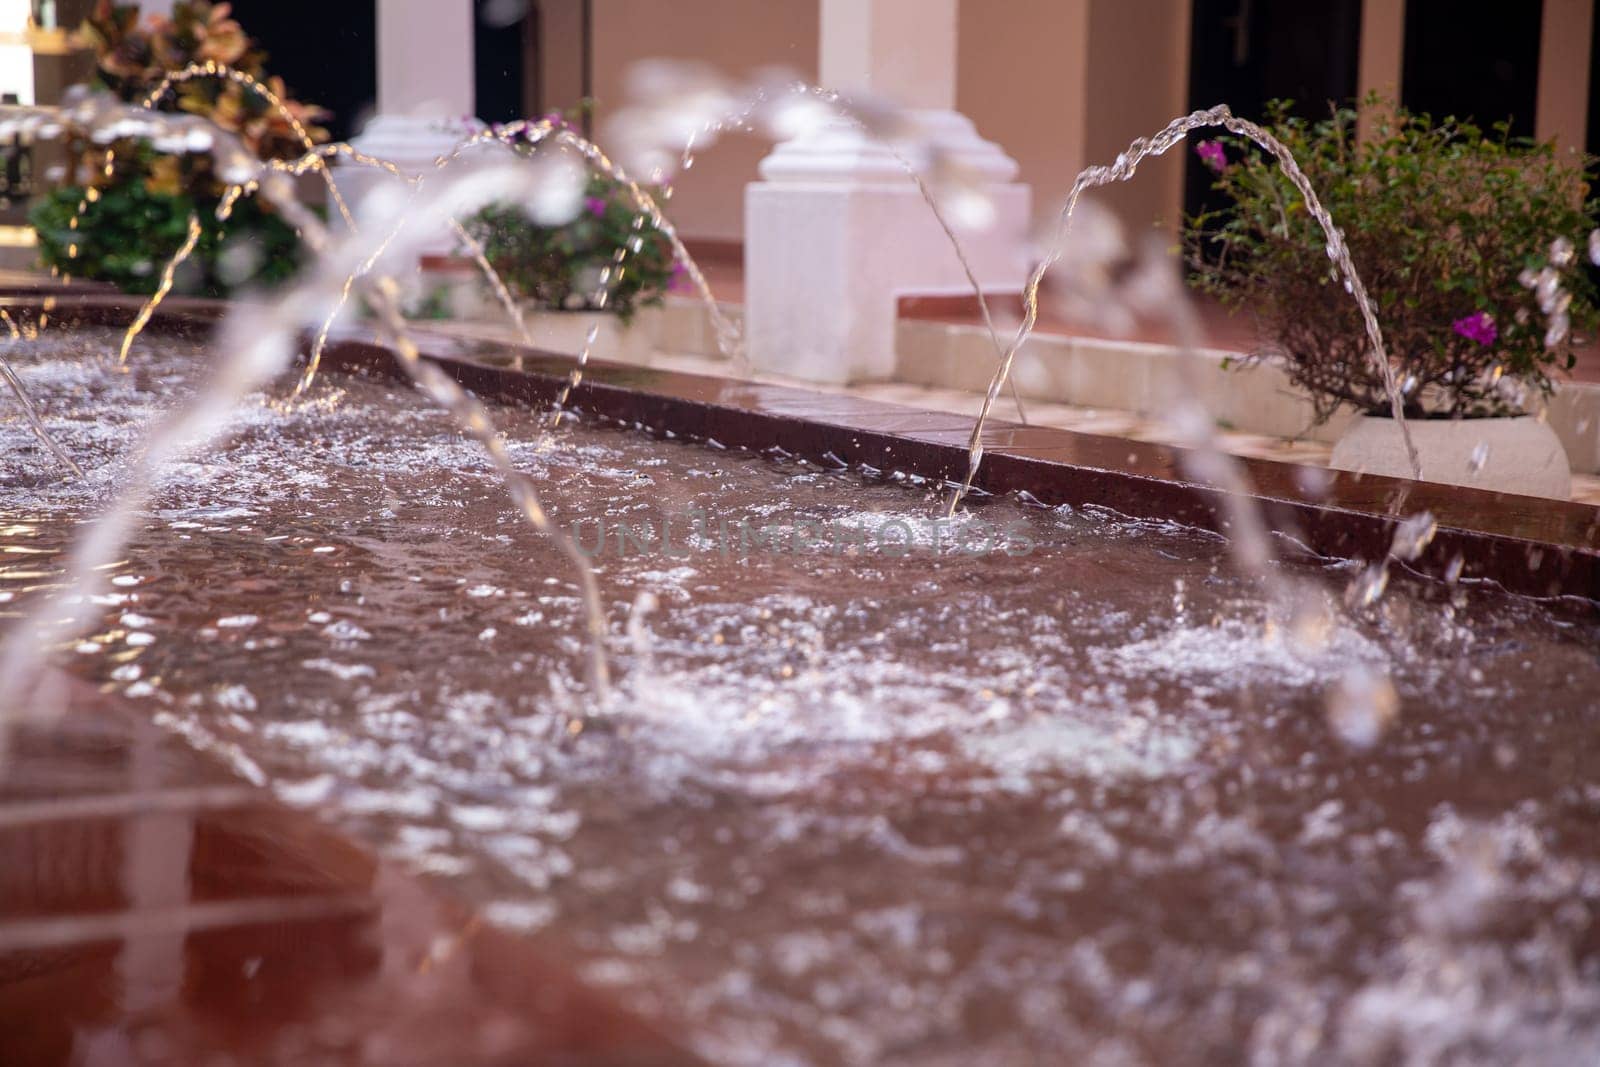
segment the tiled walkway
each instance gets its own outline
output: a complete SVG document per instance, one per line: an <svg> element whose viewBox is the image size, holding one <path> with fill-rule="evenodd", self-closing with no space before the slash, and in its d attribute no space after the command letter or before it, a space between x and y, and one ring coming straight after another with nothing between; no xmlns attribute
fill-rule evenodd
<svg viewBox="0 0 1600 1067"><path fill-rule="evenodd" d="M1024 409L1029 423L1100 435L1113 436L1158 443L1175 444L1178 439L1167 424L1124 411L1080 407L1025 400ZM974 393L899 383L882 383L843 387L809 386L823 391L848 393L871 399L927 410L946 411L975 416L981 408L982 397ZM1318 442L1223 431L1218 434L1220 446L1229 454L1313 465L1326 466L1332 447ZM692 373L727 376L731 373L727 362L710 358L658 355L655 365ZM1573 499L1600 506L1600 476L1573 476ZM996 417L1016 421L1016 407L1009 395L1003 395L995 409Z"/></svg>
<svg viewBox="0 0 1600 1067"><path fill-rule="evenodd" d="M1175 445L1179 438L1165 422L1127 411L1024 400L1024 409L1029 423L1094 434ZM969 391L928 387L907 383L870 383L847 386L800 383L819 392L844 393L923 410L944 411L975 416L982 406L982 395ZM1321 466L1328 463L1332 446L1319 442L1221 430L1218 435L1221 448L1234 455ZM788 380L764 375L739 374L726 360L696 355L657 353L652 359L651 366L717 377L745 377L782 382ZM466 337L515 342L515 331L499 322L428 323L429 330ZM1600 476L1573 475L1573 500L1600 506ZM1016 406L1008 393L999 400L994 413L997 418L1016 421Z"/></svg>
<svg viewBox="0 0 1600 1067"><path fill-rule="evenodd" d="M1255 345L1255 329L1248 317L1231 313L1212 300L1196 294L1195 300L1208 348L1248 351ZM904 319L944 322L957 325L982 325L982 317L973 297L902 297L899 315ZM1094 325L1065 318L1057 311L1058 301L1041 300L1038 330L1043 333L1098 337L1107 339L1163 342L1169 340L1168 332L1158 325L1139 324L1130 335L1110 336ZM743 304L744 276L742 264L722 251L703 256L700 262L710 286L719 301ZM1566 376L1575 381L1600 382L1600 337L1592 338L1575 350L1576 364ZM990 295L991 310L999 317L1015 317L1017 298Z"/></svg>

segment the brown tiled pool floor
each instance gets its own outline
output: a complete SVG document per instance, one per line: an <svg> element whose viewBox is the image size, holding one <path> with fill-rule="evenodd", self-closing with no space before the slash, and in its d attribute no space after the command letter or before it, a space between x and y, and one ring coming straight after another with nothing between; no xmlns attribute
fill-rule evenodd
<svg viewBox="0 0 1600 1067"><path fill-rule="evenodd" d="M558 963L390 867L307 815L289 812L149 721L112 710L93 689L71 682L71 713L12 733L0 795L0 1065L115 1063L390 1064L683 1063L691 1057L581 985Z"/></svg>

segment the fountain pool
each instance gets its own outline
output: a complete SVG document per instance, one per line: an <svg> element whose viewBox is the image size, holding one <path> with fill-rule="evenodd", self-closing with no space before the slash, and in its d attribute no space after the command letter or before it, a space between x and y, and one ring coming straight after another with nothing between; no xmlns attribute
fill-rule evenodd
<svg viewBox="0 0 1600 1067"><path fill-rule="evenodd" d="M967 515L939 526L945 479L961 476L971 422L764 386L596 366L571 398L581 417L550 434L540 402L562 386L566 364L527 356L524 372L445 362L495 409L515 461L595 559L620 683L611 709L586 715L580 698L583 619L570 564L511 511L496 473L444 415L384 375L382 350L347 341L329 348L318 387L291 401L292 380L235 413L232 438L171 469L109 580L98 625L58 651L68 717L29 726L0 814L0 851L40 861L28 879L0 882L0 969L48 983L95 945L109 961L100 1014L39 1036L0 987L0 1057L122 1040L154 1062L234 1055L251 1062L429 1062L429 1039L481 1063L564 1053L580 1062L919 1063L1503 1062L1572 1063L1600 1057L1600 853L1591 829L1600 810L1600 627L1592 611L1594 531L1589 511L1371 479L1323 485L1292 468L1258 467L1275 525L1309 548L1286 565L1334 606L1325 633L1290 634L1255 580L1235 575L1205 492L1182 482L1166 449L999 425ZM201 380L209 355L193 309L163 312L120 374L105 365L127 305L84 298L56 310L81 325L16 350L14 363L54 434L92 473L81 486L60 482L22 422L0 424L13 464L4 487L0 608L15 618L49 585L77 525L111 489L148 420ZM218 965L193 916L277 852L339 885L355 841L386 858L328 948L331 988L366 990L359 1012L334 993L298 996L259 945ZM1362 556L1382 556L1396 492L1441 521L1418 572L1464 571L1463 582L1398 577L1370 608L1338 607ZM502 941L541 962L519 970L560 1005L492 1012L466 995ZM94 801L127 787L121 744L50 745L105 720L154 724L143 794L123 810ZM123 837L165 828L177 871L141 898ZM26 773L71 778L90 815L37 816ZM53 870L26 845L39 826L102 826ZM430 1038L396 989L395 969L437 975ZM220 860L216 839L247 804L277 821ZM183 1010L140 1008L137 995L161 974L189 989ZM416 896L438 892L449 920L412 921ZM553 1023L555 1016L593 1021L588 1043ZM107 949L106 915L129 924Z"/></svg>

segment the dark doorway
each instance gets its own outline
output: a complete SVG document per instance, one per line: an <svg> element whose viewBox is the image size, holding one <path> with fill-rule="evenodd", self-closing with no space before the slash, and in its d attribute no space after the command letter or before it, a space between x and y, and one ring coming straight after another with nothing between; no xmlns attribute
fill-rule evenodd
<svg viewBox="0 0 1600 1067"><path fill-rule="evenodd" d="M1331 104L1349 103L1356 96L1361 22L1361 0L1324 0L1315 4L1297 0L1195 0L1193 12L1189 97L1193 109L1226 103L1238 116L1260 120L1269 100L1293 100L1295 113L1307 117L1325 117ZM1211 205L1211 171L1190 152L1185 169L1185 211L1193 216Z"/></svg>
<svg viewBox="0 0 1600 1067"><path fill-rule="evenodd" d="M1487 129L1494 123L1509 120L1514 136L1534 136L1543 0L1407 0L1401 101L1409 110L1425 112L1439 119L1449 116L1470 120Z"/></svg>
<svg viewBox="0 0 1600 1067"><path fill-rule="evenodd" d="M323 106L334 114L325 124L334 140L347 140L358 131L375 105L377 77L375 0L232 0L233 13L248 34L268 52L267 73L281 76L295 98Z"/></svg>
<svg viewBox="0 0 1600 1067"><path fill-rule="evenodd" d="M527 117L529 101L525 89L529 35L536 23L527 0L476 0L474 43L475 100L477 117L491 123L504 123Z"/></svg>

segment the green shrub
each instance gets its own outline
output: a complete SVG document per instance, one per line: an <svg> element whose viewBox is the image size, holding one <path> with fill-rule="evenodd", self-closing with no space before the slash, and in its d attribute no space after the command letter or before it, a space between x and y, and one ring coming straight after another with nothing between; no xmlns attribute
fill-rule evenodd
<svg viewBox="0 0 1600 1067"><path fill-rule="evenodd" d="M74 276L104 281L127 293L150 295L157 289L164 268L186 239L191 213L201 221L202 233L194 253L178 274L177 292L221 298L244 286L273 285L289 277L296 268L301 245L296 234L277 214L268 214L254 198L239 201L226 227L217 221L214 204L197 205L189 195L151 192L142 181L108 184L86 208L77 228L71 228L87 190L76 185L55 190L33 208L29 219L37 231L41 258Z"/></svg>
<svg viewBox="0 0 1600 1067"><path fill-rule="evenodd" d="M521 206L493 204L463 222L463 227L483 248L487 259L514 295L543 308L577 310L594 309L603 271L612 266L604 307L628 322L638 307L659 305L676 277L672 247L666 235L647 220L636 230L638 213L620 185L602 175L591 176L583 202L575 217L561 225L542 225L533 221ZM621 269L612 265L622 249Z"/></svg>
<svg viewBox="0 0 1600 1067"><path fill-rule="evenodd" d="M52 193L35 207L29 219L38 231L41 262L73 277L105 281L129 293L153 293L168 262L185 240L191 214L202 224L202 237L178 279L177 292L221 297L244 285L269 285L287 278L298 265L299 241L291 226L251 196L240 201L225 224L215 216L228 188L205 155L178 156L158 153L141 141L119 140L112 145L112 166L106 167L107 146L82 141L71 147L73 183ZM97 58L92 85L130 104L143 102L165 77L194 63L218 63L254 77L279 98L286 112L273 108L262 94L226 78L200 77L172 86L156 107L203 116L230 133L259 159L296 159L305 149L293 125L298 122L315 142L327 139L315 122L325 113L292 97L280 79L265 73L265 57L231 16L231 5L210 0L177 0L169 14L145 15L138 4L98 0L76 36Z"/></svg>
<svg viewBox="0 0 1600 1067"><path fill-rule="evenodd" d="M1552 145L1511 138L1503 124L1490 133L1451 118L1439 123L1373 98L1366 102L1375 118L1370 138L1356 138L1357 112L1339 108L1321 122L1292 117L1283 101L1270 106L1267 128L1290 149L1340 229L1370 297L1404 391L1408 416L1487 416L1520 412L1527 388L1550 391L1550 372L1573 365L1573 330L1589 331L1596 324L1595 290L1570 246L1592 230L1594 211L1583 176L1588 157L1559 155ZM1267 346L1264 355L1280 356L1291 379L1309 393L1320 420L1345 403L1367 414L1389 413L1381 375L1371 360L1358 307L1331 269L1324 235L1272 158L1237 136L1198 147L1227 205L1189 220L1186 238L1198 285L1228 306L1254 315ZM1544 310L1533 282L1546 269ZM1556 319L1572 328L1550 330ZM1555 240L1568 242L1552 256Z"/></svg>

